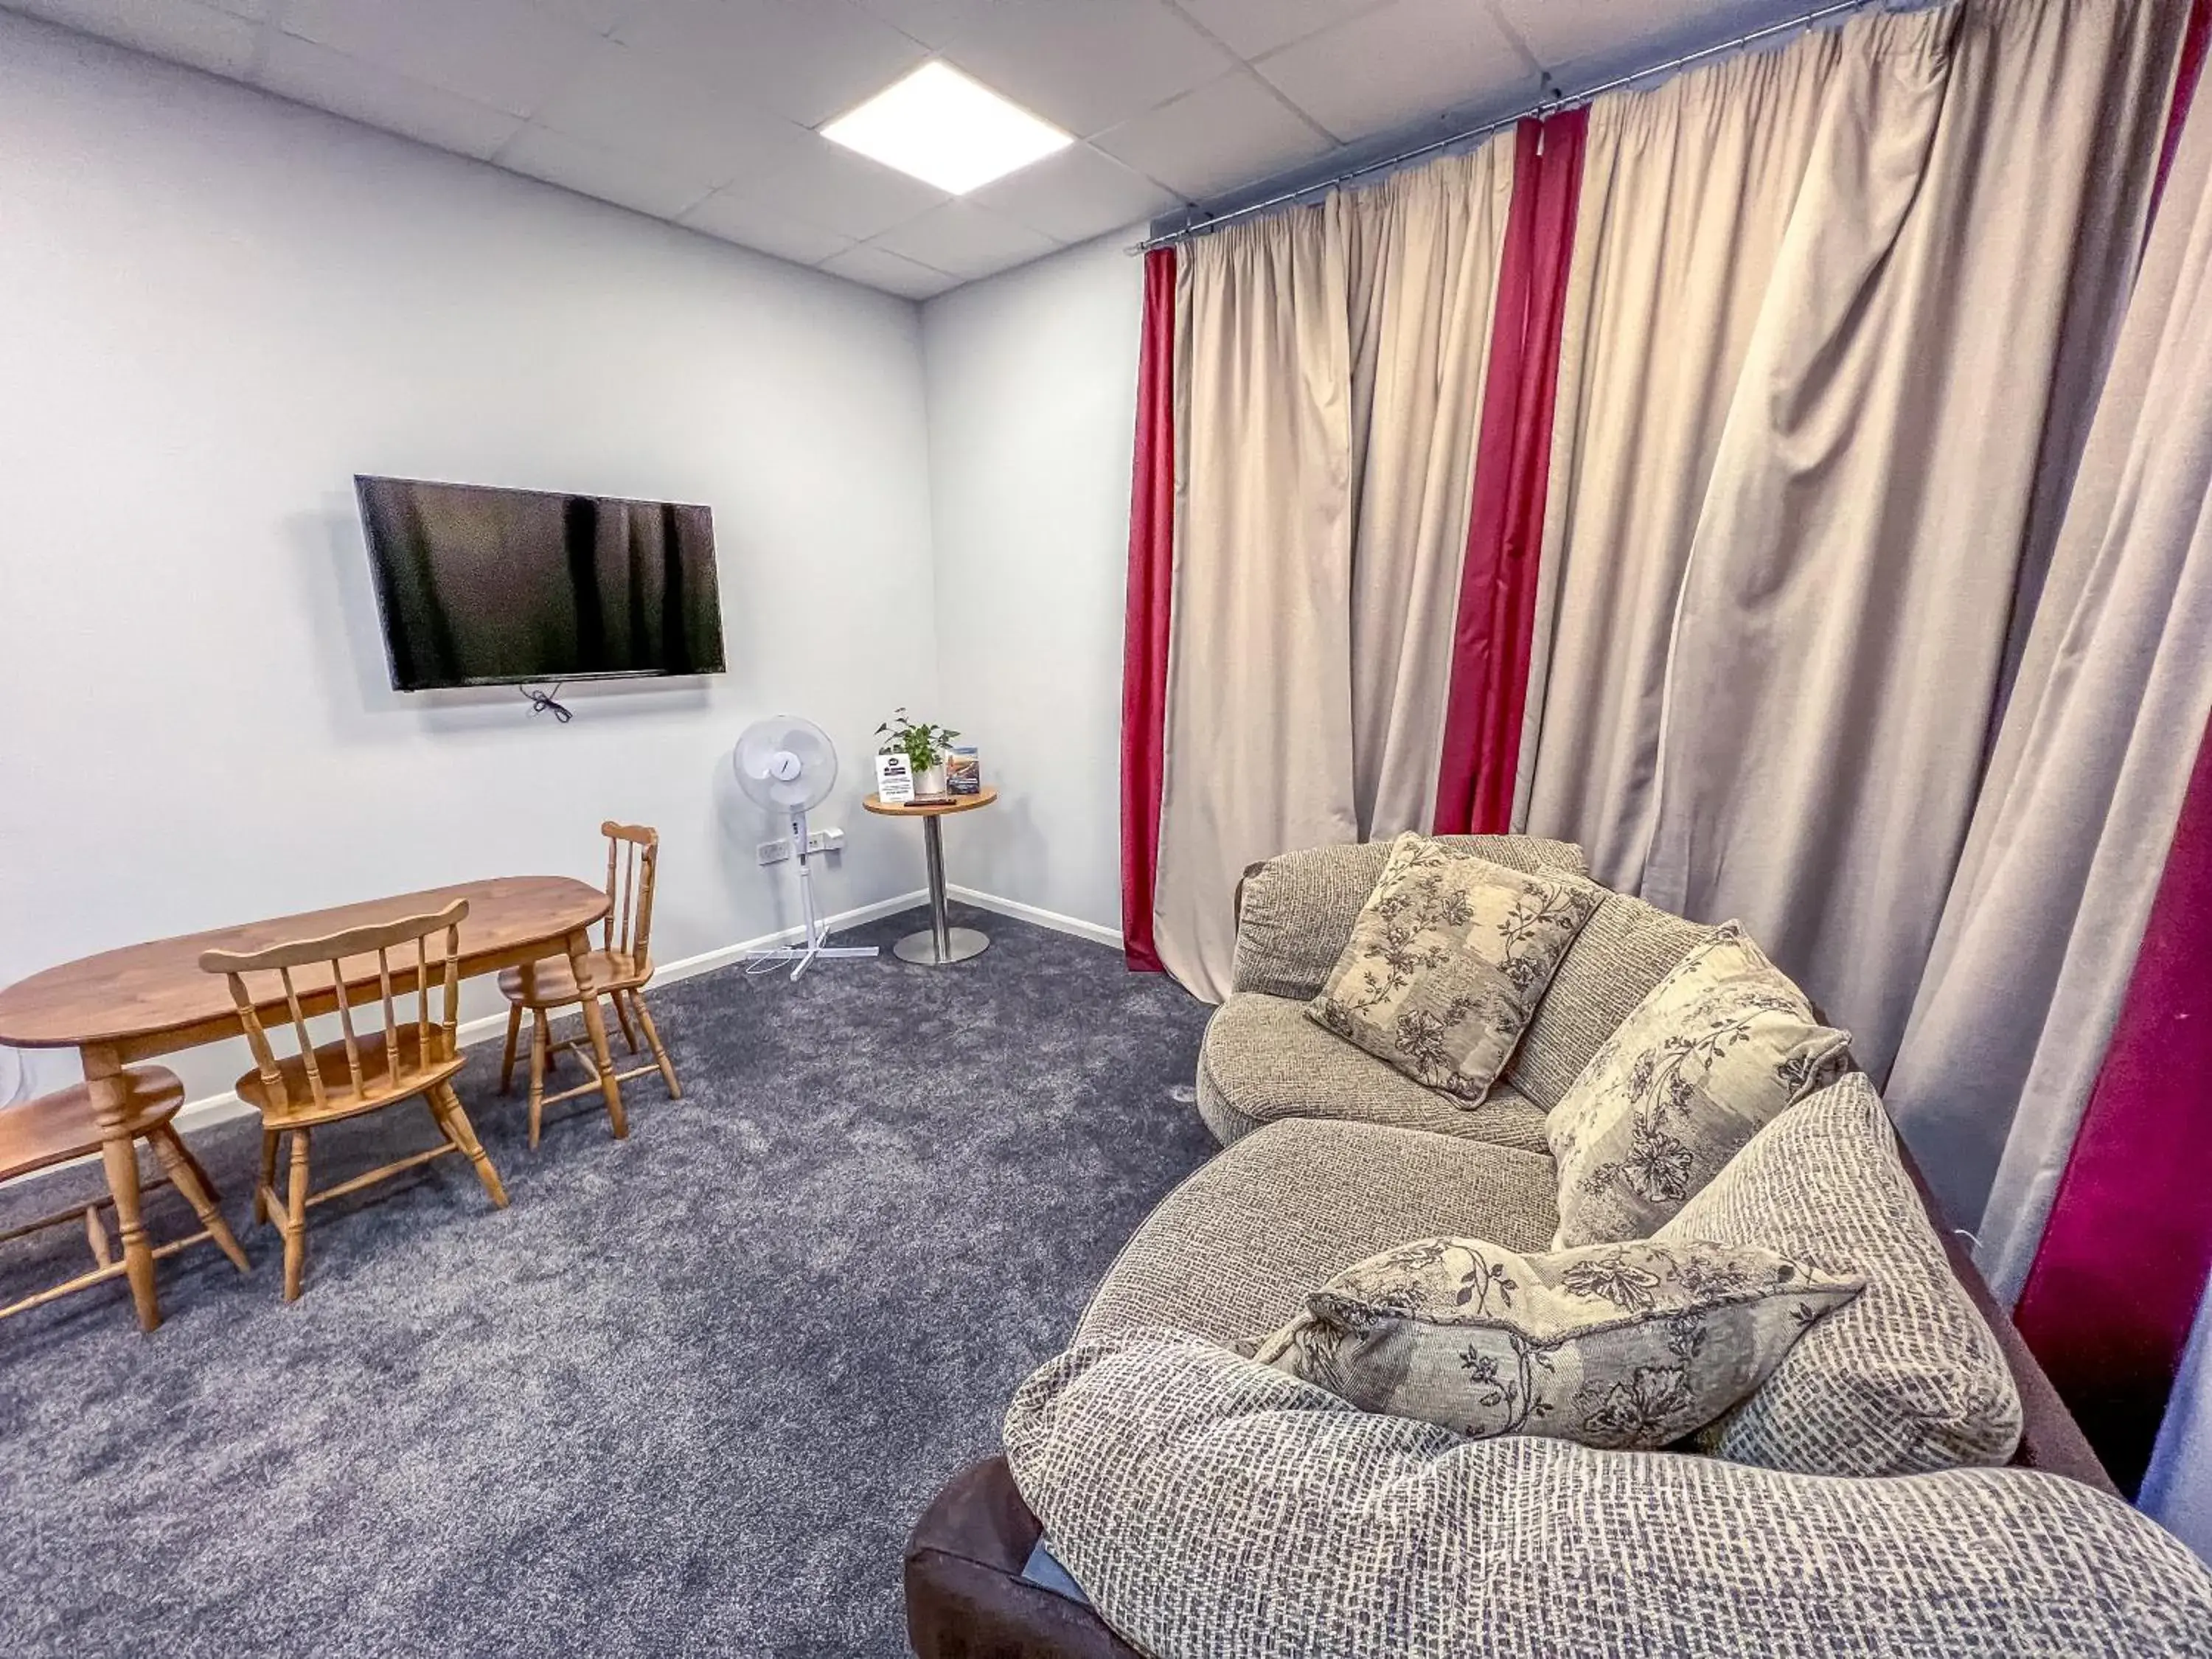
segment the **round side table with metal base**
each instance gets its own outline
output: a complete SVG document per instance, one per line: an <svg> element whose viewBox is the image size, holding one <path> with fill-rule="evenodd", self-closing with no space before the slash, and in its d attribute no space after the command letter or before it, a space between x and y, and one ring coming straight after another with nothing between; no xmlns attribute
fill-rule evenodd
<svg viewBox="0 0 2212 1659"><path fill-rule="evenodd" d="M902 960L922 965L943 965L967 960L981 954L990 945L988 936L979 931L950 925L939 818L951 814L976 810L994 803L997 791L988 787L974 796L955 796L906 804L888 804L872 793L862 804L869 812L886 817L921 818L923 823L931 927L898 940L892 952Z"/></svg>

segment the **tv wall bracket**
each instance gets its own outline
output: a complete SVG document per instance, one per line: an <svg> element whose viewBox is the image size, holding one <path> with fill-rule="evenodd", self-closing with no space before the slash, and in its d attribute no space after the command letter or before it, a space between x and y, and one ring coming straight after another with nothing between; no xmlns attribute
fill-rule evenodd
<svg viewBox="0 0 2212 1659"><path fill-rule="evenodd" d="M532 705L532 716L550 712L558 722L565 725L573 719L573 712L556 699L562 686L560 682L543 690L523 685L518 689Z"/></svg>

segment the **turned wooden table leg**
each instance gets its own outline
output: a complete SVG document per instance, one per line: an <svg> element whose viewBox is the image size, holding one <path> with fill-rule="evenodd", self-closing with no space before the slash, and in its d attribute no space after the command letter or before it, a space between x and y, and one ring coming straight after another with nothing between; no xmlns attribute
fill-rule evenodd
<svg viewBox="0 0 2212 1659"><path fill-rule="evenodd" d="M127 1126L127 1088L122 1062L113 1049L104 1045L88 1045L81 1049L81 1060L102 1138L102 1160L114 1206L127 1277L142 1328L149 1333L160 1325L152 1247L143 1222L139 1176L135 1145Z"/></svg>
<svg viewBox="0 0 2212 1659"><path fill-rule="evenodd" d="M601 1089L610 1116L611 1129L617 1138L627 1138L627 1121L599 995L588 975L589 937L582 929L568 936L567 949L581 1002L583 1018L594 1062L599 1069Z"/></svg>

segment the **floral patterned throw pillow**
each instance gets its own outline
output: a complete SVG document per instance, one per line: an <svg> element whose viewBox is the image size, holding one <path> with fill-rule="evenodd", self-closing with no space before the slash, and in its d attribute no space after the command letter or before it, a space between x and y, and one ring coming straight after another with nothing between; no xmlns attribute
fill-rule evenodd
<svg viewBox="0 0 2212 1659"><path fill-rule="evenodd" d="M1438 1237L1404 1245L1350 1267L1309 1297L1306 1313L1253 1348L1255 1359L1329 1389L1364 1410L1437 1423L1476 1438L1516 1433L1568 1439L1601 1449L1649 1449L1674 1444L1753 1394L1808 1327L1853 1299L1860 1282L1811 1272L1760 1246L1634 1241L1526 1257L1481 1241Z"/></svg>
<svg viewBox="0 0 2212 1659"><path fill-rule="evenodd" d="M1689 953L1601 1047L1547 1120L1547 1135L1559 1169L1560 1222L1554 1249L1647 1237L1674 1214L1781 1110L1852 1070L1848 1033L1820 1024L1802 994L1731 921Z"/></svg>
<svg viewBox="0 0 2212 1659"><path fill-rule="evenodd" d="M1446 843L1411 833L1399 836L1340 957L1308 1012L1322 1025L1425 1085L1479 1103L1504 1068L1566 951L1605 894L1585 878L1561 872L1522 873Z"/></svg>

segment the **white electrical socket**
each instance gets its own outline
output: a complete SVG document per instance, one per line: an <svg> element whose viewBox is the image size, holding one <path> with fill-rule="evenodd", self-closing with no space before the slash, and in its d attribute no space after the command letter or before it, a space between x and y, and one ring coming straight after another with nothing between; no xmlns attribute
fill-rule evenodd
<svg viewBox="0 0 2212 1659"><path fill-rule="evenodd" d="M807 843L809 853L830 854L842 852L844 842L844 831L838 828L811 831ZM787 836L773 841L763 841L757 845L757 861L760 866L766 866L788 860L793 854L792 839Z"/></svg>

